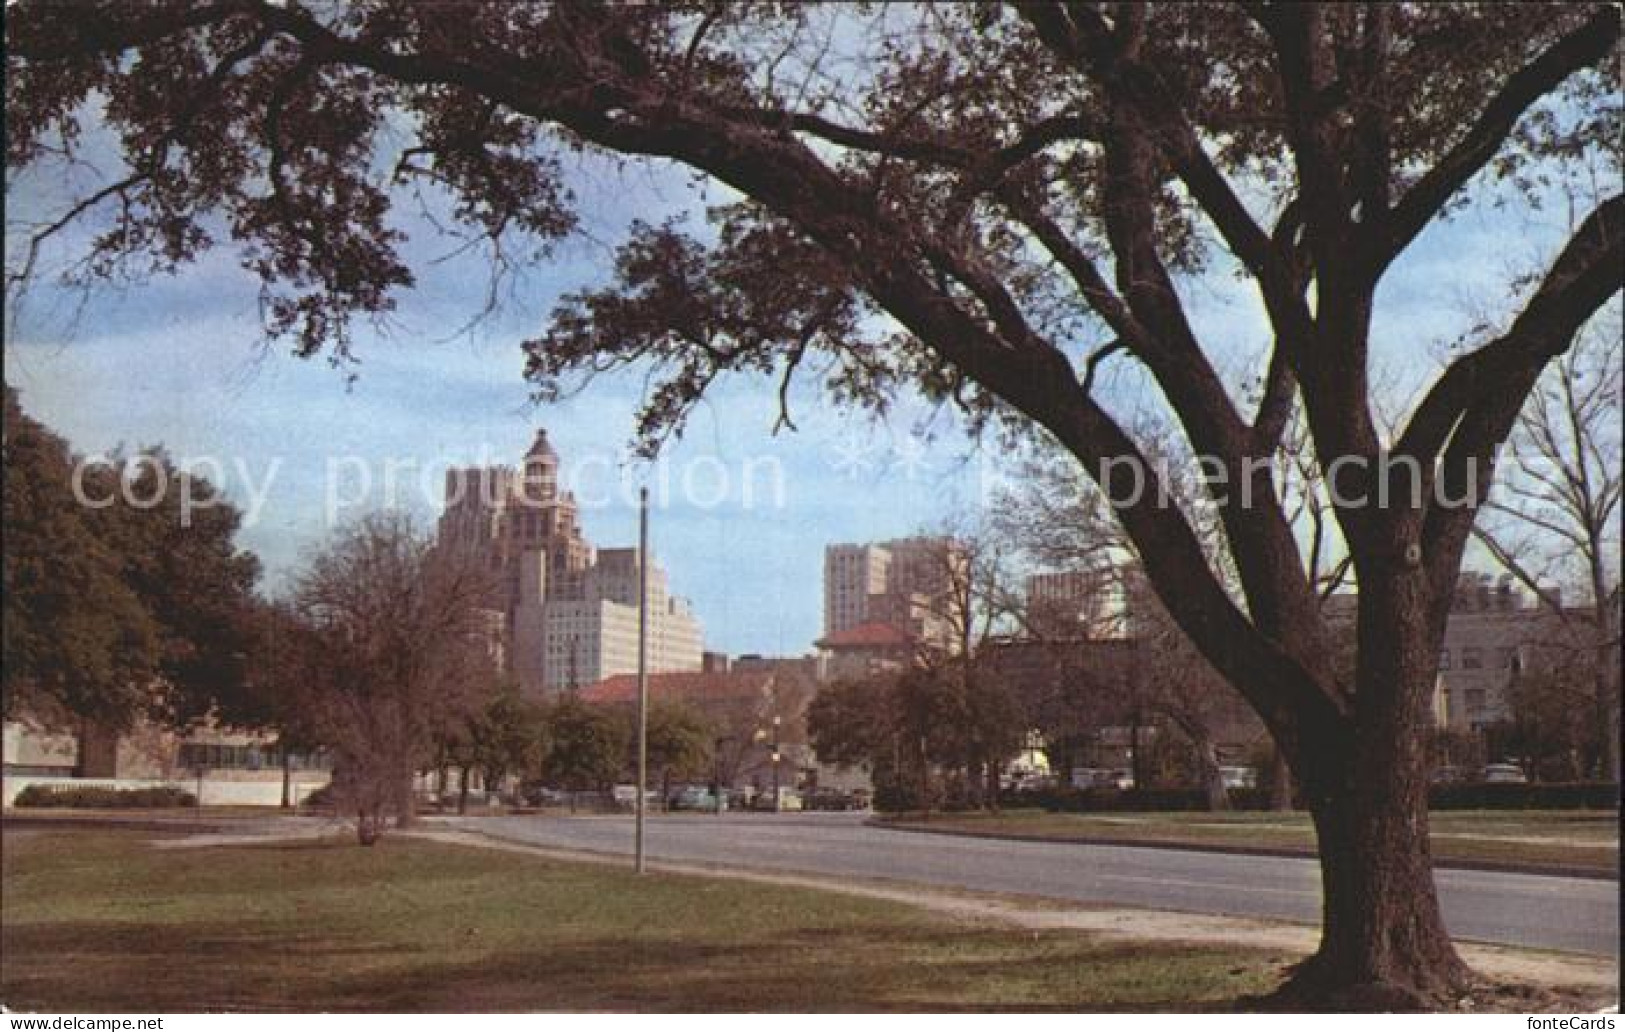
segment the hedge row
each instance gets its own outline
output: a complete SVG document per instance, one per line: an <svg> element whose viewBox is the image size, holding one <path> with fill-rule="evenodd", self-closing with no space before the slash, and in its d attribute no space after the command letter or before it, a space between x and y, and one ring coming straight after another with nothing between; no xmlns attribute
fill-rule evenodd
<svg viewBox="0 0 1625 1032"><path fill-rule="evenodd" d="M1052 812L1149 812L1200 811L1208 809L1208 796L1205 790L1175 788L1122 790L1101 787L1080 789L1051 789L1006 793L1001 801L1005 807L1036 807ZM1229 794L1231 808L1239 810L1263 810L1269 808L1269 792L1258 789L1230 789Z"/></svg>
<svg viewBox="0 0 1625 1032"><path fill-rule="evenodd" d="M1431 810L1504 809L1617 809L1620 804L1620 785L1606 782L1514 784L1498 783L1451 784L1434 786L1429 794ZM1134 789L1123 791L1107 788L1059 789L1009 793L1001 800L1006 807L1036 807L1052 812L1152 812L1199 811L1207 809L1207 793L1198 789ZM1256 789L1230 789L1230 805L1235 810L1267 810L1271 804L1268 790Z"/></svg>
<svg viewBox="0 0 1625 1032"><path fill-rule="evenodd" d="M124 789L91 787L53 786L32 784L22 789L15 798L13 805L17 807L84 808L109 809L136 809L190 807L197 805L196 797L190 792L172 787L159 787Z"/></svg>
<svg viewBox="0 0 1625 1032"><path fill-rule="evenodd" d="M1430 794L1430 808L1438 810L1465 809L1618 809L1621 799L1619 783L1607 782L1544 782L1524 784L1490 783L1449 784L1434 786Z"/></svg>

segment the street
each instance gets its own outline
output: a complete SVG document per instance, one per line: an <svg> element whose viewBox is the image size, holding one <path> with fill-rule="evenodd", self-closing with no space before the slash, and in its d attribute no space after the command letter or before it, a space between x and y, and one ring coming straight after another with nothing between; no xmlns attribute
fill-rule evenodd
<svg viewBox="0 0 1625 1032"><path fill-rule="evenodd" d="M1081 902L1310 922L1319 921L1320 897L1318 866L1311 860L1189 852L1178 850L1009 841L913 834L863 825L864 814L814 813L652 816L647 825L647 849L651 859L790 870L823 875L889 879L972 890L1062 898ZM1460 939L1618 956L1618 881L1440 869L1436 876L1450 932ZM569 849L631 853L634 825L630 817L513 816L445 819L445 823L516 841Z"/></svg>

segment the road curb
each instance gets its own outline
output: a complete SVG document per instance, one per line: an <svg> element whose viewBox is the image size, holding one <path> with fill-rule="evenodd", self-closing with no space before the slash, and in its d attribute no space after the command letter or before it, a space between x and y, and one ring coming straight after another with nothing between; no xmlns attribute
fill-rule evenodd
<svg viewBox="0 0 1625 1032"><path fill-rule="evenodd" d="M172 832L182 834L210 834L243 833L245 825L257 819L253 817L231 818L136 816L123 816L115 814L96 814L68 815L16 814L8 810L0 819L0 831L16 827L41 828L109 828L125 830ZM262 834L251 831L247 834Z"/></svg>
<svg viewBox="0 0 1625 1032"><path fill-rule="evenodd" d="M174 819L146 817L82 816L47 817L43 816L6 814L0 821L0 828L7 829L20 826L37 828L58 827L111 827L125 830L170 831L185 833L217 833L232 829L230 824L196 819L178 818Z"/></svg>
<svg viewBox="0 0 1625 1032"><path fill-rule="evenodd" d="M1305 850L1273 847L1164 842L1105 837L1024 835L1019 833L924 827L900 824L872 817L863 822L867 826L895 832L1009 841L1101 846L1120 848L1139 848L1232 855L1314 860L1318 854ZM1488 860L1434 860L1434 869L1478 871L1619 882L1619 871L1607 872L1595 868L1558 865L1534 865Z"/></svg>

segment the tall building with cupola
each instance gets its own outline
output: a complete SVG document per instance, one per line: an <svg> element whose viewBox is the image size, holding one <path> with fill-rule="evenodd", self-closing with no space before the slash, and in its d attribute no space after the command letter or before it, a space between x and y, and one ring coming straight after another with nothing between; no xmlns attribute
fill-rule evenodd
<svg viewBox="0 0 1625 1032"><path fill-rule="evenodd" d="M529 693L568 691L637 669L638 581L644 558L636 548L595 549L581 531L578 506L572 494L560 490L560 458L541 429L518 468L503 466L452 469L447 473L445 508L439 523L440 542L475 551L498 575L506 641L503 651L510 675ZM701 627L685 601L670 594L665 572L651 560L648 572L649 668L653 673L700 670L703 646Z"/></svg>

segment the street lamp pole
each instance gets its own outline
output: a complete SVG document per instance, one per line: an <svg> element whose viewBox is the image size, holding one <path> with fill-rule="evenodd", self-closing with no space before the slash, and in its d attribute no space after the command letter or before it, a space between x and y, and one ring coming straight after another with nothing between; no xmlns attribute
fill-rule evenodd
<svg viewBox="0 0 1625 1032"><path fill-rule="evenodd" d="M774 739L771 756L772 762L774 812L782 811L782 798L780 786L780 774L779 767L781 758L780 739L780 717L776 715L773 717Z"/></svg>
<svg viewBox="0 0 1625 1032"><path fill-rule="evenodd" d="M645 812L646 808L648 683L647 676L648 597L647 579L648 563L648 488L640 488L638 646L637 685L638 689L637 712L637 776L635 810L635 872L642 875L645 871Z"/></svg>

